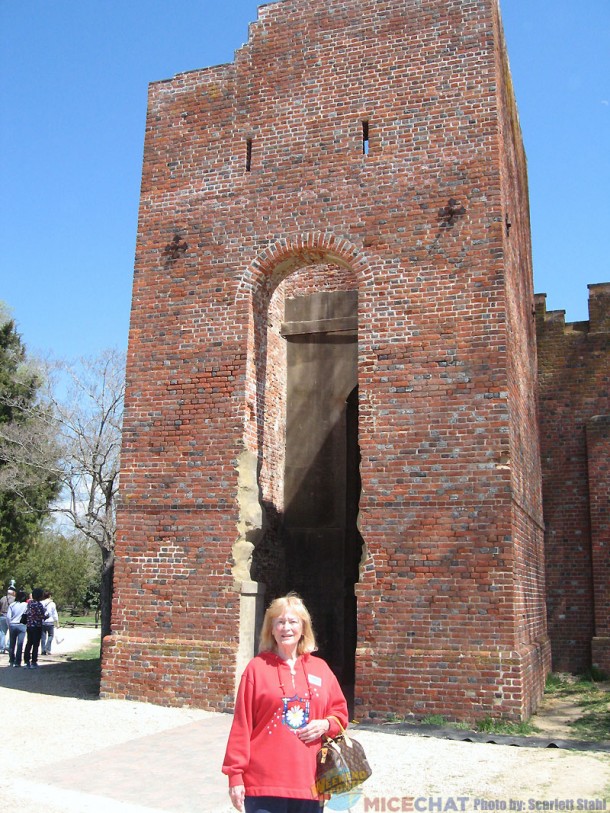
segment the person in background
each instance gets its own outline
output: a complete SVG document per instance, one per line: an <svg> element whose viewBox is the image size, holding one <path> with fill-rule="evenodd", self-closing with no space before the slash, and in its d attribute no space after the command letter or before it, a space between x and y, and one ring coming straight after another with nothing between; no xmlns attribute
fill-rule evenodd
<svg viewBox="0 0 610 813"><path fill-rule="evenodd" d="M324 802L315 790L316 757L324 735L335 736L340 732L339 722L345 728L348 722L347 703L335 676L324 660L312 655L316 645L310 614L298 594L291 593L273 601L266 612L260 638L259 654L249 662L241 679L222 770L228 777L230 798L235 809L249 813L319 813Z"/></svg>
<svg viewBox="0 0 610 813"><path fill-rule="evenodd" d="M0 652L5 653L9 652L10 643L10 639L8 621L8 609L11 603L15 602L16 594L15 589L11 586L7 591L6 595L0 598Z"/></svg>
<svg viewBox="0 0 610 813"><path fill-rule="evenodd" d="M43 590L40 588L35 588L32 592L32 597L27 606L27 623L26 644L24 652L25 667L34 669L38 668L38 654L42 633L42 626L46 615L46 611L41 601L43 597Z"/></svg>
<svg viewBox="0 0 610 813"><path fill-rule="evenodd" d="M50 655L52 643L54 636L55 625L59 627L59 622L56 604L53 600L52 595L50 591L44 591L42 604L45 609L45 618L42 625L41 650L41 655Z"/></svg>
<svg viewBox="0 0 610 813"><path fill-rule="evenodd" d="M15 601L10 604L7 617L9 625L9 634L10 638L9 651L9 662L12 667L20 667L22 664L22 657L23 645L26 634L26 624L24 620L22 623L22 618L28 609L27 597L25 591L17 591Z"/></svg>

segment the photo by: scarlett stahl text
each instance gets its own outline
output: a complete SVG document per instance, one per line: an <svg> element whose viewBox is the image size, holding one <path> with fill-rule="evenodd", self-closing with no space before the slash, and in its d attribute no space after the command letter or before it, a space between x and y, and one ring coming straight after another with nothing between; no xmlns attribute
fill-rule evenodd
<svg viewBox="0 0 610 813"><path fill-rule="evenodd" d="M531 799L521 800L515 799L501 800L473 798L464 796L452 797L413 797L409 796L399 797L387 796L369 797L361 794L356 810L369 813L470 813L504 811L516 811L516 813L527 813L538 811L605 811L609 810L608 800L599 798L589 799L585 798L565 799Z"/></svg>

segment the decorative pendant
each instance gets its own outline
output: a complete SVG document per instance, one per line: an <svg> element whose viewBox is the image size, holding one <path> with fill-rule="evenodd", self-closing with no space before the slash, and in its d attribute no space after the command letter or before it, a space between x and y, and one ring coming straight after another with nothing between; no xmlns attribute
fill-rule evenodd
<svg viewBox="0 0 610 813"><path fill-rule="evenodd" d="M305 699L295 695L291 698L283 697L282 700L283 704L282 719L282 723L293 730L297 730L306 726L309 721L310 703L309 699Z"/></svg>

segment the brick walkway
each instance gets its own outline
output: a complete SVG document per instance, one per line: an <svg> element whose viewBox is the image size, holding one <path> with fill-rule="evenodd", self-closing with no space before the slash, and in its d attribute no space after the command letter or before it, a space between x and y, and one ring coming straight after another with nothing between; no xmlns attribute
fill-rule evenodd
<svg viewBox="0 0 610 813"><path fill-rule="evenodd" d="M165 730L157 734L130 740L120 745L101 749L85 755L45 766L37 781L19 778L0 789L0 801L4 801L6 791L23 801L25 808L34 811L63 811L67 813L152 813L162 811L169 813L228 813L233 809L229 800L226 780L220 769L232 717L228 715L218 715L205 720Z"/></svg>

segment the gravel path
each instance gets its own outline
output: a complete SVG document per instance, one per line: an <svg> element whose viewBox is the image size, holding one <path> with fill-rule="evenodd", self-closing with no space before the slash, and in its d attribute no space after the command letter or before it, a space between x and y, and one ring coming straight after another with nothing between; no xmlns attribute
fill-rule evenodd
<svg viewBox="0 0 610 813"><path fill-rule="evenodd" d="M231 809L220 769L230 717L189 708L167 708L127 701L99 700L78 677L78 662L69 663L70 653L88 645L98 636L94 630L64 629L65 641L51 658L42 659L39 671L0 668L0 699L5 735L37 753L35 777L24 759L15 760L0 780L0 803L47 813L155 813L228 813ZM359 729L357 736L365 747L374 772L358 796L351 799L353 813L364 811L435 813L487 810L610 810L610 754L459 742L409 734L405 736ZM150 791L146 800L135 797L130 789L121 790L119 777L110 770L119 766L122 760L132 757L131 784ZM86 765L108 780L108 788L90 789L81 766ZM326 806L328 811L348 809L339 796ZM72 790L60 777L67 772L74 774ZM152 747L159 749L159 761L150 756ZM155 796L154 777L161 783ZM169 781L172 794L163 793Z"/></svg>

